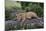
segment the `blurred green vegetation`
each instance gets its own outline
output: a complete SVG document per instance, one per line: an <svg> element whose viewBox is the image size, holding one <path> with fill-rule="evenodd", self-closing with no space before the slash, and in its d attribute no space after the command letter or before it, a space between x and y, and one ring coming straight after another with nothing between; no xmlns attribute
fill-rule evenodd
<svg viewBox="0 0 46 31"><path fill-rule="evenodd" d="M43 17L44 10L44 6L43 8L44 4L43 3L31 2L21 2L22 8L23 9L27 11L27 12L32 11L36 12L39 17Z"/></svg>
<svg viewBox="0 0 46 31"><path fill-rule="evenodd" d="M43 16L44 12L44 3L34 2L28 2L16 1L10 1L6 0L5 3L5 18L12 19L10 18L14 18L14 16L12 17L11 13L13 9L15 11L16 9L17 13L20 12L27 12L32 11L36 12L39 17L43 17L44 15Z"/></svg>
<svg viewBox="0 0 46 31"><path fill-rule="evenodd" d="M18 30L29 29L36 29L43 28L43 26L38 26L37 24L33 26L30 24L26 24L21 26L20 24L15 25L9 24L11 25L7 24L5 27L6 30Z"/></svg>

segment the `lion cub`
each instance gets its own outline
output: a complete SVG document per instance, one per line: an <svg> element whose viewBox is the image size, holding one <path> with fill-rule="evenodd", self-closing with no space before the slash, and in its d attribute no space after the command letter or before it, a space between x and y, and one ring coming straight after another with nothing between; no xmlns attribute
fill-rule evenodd
<svg viewBox="0 0 46 31"><path fill-rule="evenodd" d="M24 13L20 13L16 14L16 19L20 21L22 18L22 21L25 21L27 18L30 19L33 17L34 17L38 18L37 14L34 12L26 12Z"/></svg>

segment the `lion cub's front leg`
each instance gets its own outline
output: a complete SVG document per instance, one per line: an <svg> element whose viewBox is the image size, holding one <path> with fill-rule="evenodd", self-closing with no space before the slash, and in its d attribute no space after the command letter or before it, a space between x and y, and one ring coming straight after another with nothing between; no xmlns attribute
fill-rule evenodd
<svg viewBox="0 0 46 31"><path fill-rule="evenodd" d="M24 23L26 19L25 15L22 15L22 18L21 25L24 25Z"/></svg>

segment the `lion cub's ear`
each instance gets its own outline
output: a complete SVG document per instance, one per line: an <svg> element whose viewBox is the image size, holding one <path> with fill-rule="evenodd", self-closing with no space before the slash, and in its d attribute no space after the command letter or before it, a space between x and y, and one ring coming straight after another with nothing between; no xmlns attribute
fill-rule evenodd
<svg viewBox="0 0 46 31"><path fill-rule="evenodd" d="M17 14L16 15L17 17Z"/></svg>

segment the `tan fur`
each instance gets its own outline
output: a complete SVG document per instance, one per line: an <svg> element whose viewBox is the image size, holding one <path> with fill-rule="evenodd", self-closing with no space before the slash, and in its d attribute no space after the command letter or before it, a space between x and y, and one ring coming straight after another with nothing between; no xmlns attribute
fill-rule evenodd
<svg viewBox="0 0 46 31"><path fill-rule="evenodd" d="M38 17L36 13L34 12L26 12L24 13L20 13L16 14L18 20L21 20L21 18L23 22L24 20L25 22L26 18L32 19L30 18L35 17L37 18Z"/></svg>

